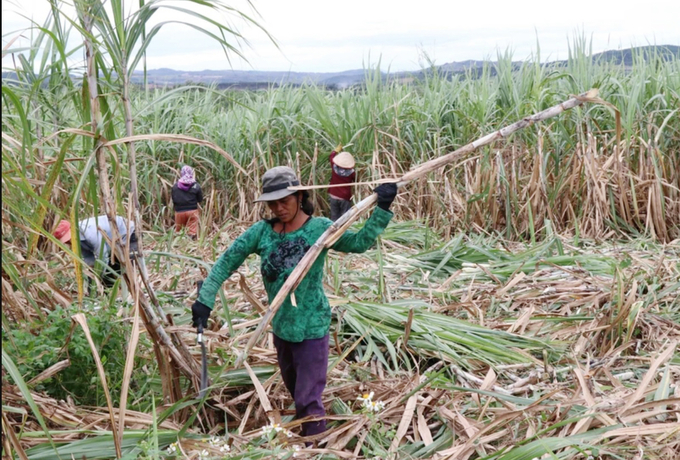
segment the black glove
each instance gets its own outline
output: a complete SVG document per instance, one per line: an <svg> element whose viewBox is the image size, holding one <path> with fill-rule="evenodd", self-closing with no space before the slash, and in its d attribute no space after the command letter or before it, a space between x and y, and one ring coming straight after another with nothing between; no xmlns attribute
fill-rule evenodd
<svg viewBox="0 0 680 460"><path fill-rule="evenodd" d="M396 183L384 183L375 188L374 191L378 196L377 201L377 206L386 211L388 211L392 202L396 196L398 188Z"/></svg>
<svg viewBox="0 0 680 460"><path fill-rule="evenodd" d="M212 310L207 306L196 300L192 306L192 316L193 326L197 327L201 324L205 329L207 326L208 320Z"/></svg>

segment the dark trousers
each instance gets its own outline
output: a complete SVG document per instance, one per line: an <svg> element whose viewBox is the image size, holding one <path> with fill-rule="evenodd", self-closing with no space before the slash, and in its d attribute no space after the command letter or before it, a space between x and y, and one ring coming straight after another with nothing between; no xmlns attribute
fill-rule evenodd
<svg viewBox="0 0 680 460"><path fill-rule="evenodd" d="M100 278L104 288L109 289L113 286L122 273L122 269L119 259L112 262L109 259L106 266L102 267ZM97 258L88 248L83 247L81 242L81 251L84 261L91 267L95 265ZM138 241L135 232L132 232L129 238L130 256L134 260L133 254L136 254L138 250ZM88 286L88 295L90 294L94 283L94 279L89 279L87 284Z"/></svg>
<svg viewBox="0 0 680 460"><path fill-rule="evenodd" d="M113 286L120 276L122 272L122 268L119 262L117 260L113 263L109 262L107 266L102 267L102 271L100 277L100 279L105 290L109 290ZM96 283L94 279L88 276L87 279L87 295L90 296L96 292Z"/></svg>
<svg viewBox="0 0 680 460"><path fill-rule="evenodd" d="M285 341L274 335L274 342L277 352L278 361L284 383L294 399L296 410L296 419L300 419L308 416L321 417L325 415L325 411L322 400L322 393L325 387L329 353L329 334L319 339L310 339L297 343ZM301 436L309 436L321 433L326 430L326 420L302 423Z"/></svg>
<svg viewBox="0 0 680 460"><path fill-rule="evenodd" d="M351 201L342 199L335 198L331 196L330 199L330 204L331 220L334 221L338 220L344 214L351 209L352 205Z"/></svg>

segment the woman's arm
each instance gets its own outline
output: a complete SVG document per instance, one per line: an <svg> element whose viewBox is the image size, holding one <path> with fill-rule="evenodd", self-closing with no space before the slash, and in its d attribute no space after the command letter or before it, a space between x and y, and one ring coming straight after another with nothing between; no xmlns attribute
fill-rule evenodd
<svg viewBox="0 0 680 460"><path fill-rule="evenodd" d="M232 244L220 257L213 266L208 276L203 283L199 295L198 301L208 307L212 309L214 305L216 294L224 282L245 260L249 255L256 252L261 235L267 223L262 220L252 226L236 239Z"/></svg>
<svg viewBox="0 0 680 460"><path fill-rule="evenodd" d="M364 252L373 245L377 238L384 230L393 216L393 213L389 210L392 203L396 196L398 189L396 181L395 183L384 183L380 185L374 190L377 195L377 206L363 228L358 232L345 232L340 238L331 248L343 252L352 252L359 253Z"/></svg>
<svg viewBox="0 0 680 460"><path fill-rule="evenodd" d="M331 248L337 251L349 253L362 253L369 249L375 242L377 238L384 230L393 216L393 212L376 207L370 217L366 222L362 229L357 232L346 231Z"/></svg>

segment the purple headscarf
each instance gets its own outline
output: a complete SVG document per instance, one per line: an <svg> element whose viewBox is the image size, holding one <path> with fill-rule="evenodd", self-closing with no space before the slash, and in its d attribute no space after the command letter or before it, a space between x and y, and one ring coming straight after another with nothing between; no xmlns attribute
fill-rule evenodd
<svg viewBox="0 0 680 460"><path fill-rule="evenodd" d="M194 183L196 183L194 170L191 166L185 165L181 169L180 178L178 181L178 187L184 191L188 191L192 187Z"/></svg>

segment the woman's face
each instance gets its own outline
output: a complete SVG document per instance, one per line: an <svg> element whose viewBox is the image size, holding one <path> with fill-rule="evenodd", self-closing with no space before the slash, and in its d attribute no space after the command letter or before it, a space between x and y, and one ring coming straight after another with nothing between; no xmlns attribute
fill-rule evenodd
<svg viewBox="0 0 680 460"><path fill-rule="evenodd" d="M299 209L298 194L292 194L278 200L272 201L268 201L267 204L269 208L282 223L288 223L292 221L296 215Z"/></svg>

